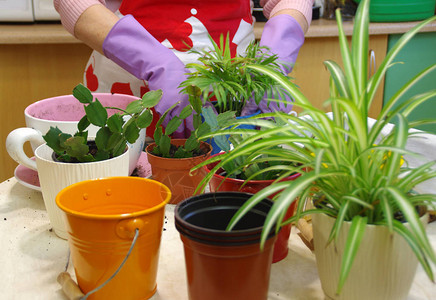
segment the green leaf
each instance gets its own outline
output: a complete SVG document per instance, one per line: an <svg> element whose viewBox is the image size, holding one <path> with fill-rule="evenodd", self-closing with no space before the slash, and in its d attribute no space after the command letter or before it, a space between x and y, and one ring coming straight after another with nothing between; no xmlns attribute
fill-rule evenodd
<svg viewBox="0 0 436 300"><path fill-rule="evenodd" d="M90 103L93 101L93 96L88 88L83 85L84 84L79 84L74 88L72 93L74 97L80 101L80 102L85 104Z"/></svg>
<svg viewBox="0 0 436 300"><path fill-rule="evenodd" d="M94 156L95 161L99 161L106 160L110 158L110 153L104 150L99 149L95 155Z"/></svg>
<svg viewBox="0 0 436 300"><path fill-rule="evenodd" d="M81 137L72 137L68 139L63 143L69 148L67 152L71 157L75 157L80 160L84 157L88 155L89 149L90 148L86 145L86 141Z"/></svg>
<svg viewBox="0 0 436 300"><path fill-rule="evenodd" d="M162 116L161 116L156 125L156 128L161 126L163 122L166 118L167 116L172 110L173 109L178 105L181 103L179 102L175 102L177 103L174 103L171 107L166 110Z"/></svg>
<svg viewBox="0 0 436 300"><path fill-rule="evenodd" d="M95 141L96 145L99 150L104 150L108 149L108 143L112 133L111 134L111 130L107 127L103 127L98 130L96 134Z"/></svg>
<svg viewBox="0 0 436 300"><path fill-rule="evenodd" d="M123 129L124 134L125 138L129 143L133 144L139 137L139 130L135 122L131 121L133 122L127 122Z"/></svg>
<svg viewBox="0 0 436 300"><path fill-rule="evenodd" d="M43 138L46 142L48 146L54 150L56 152L61 152L64 150L63 149L60 144L59 138L62 133L60 129L57 127L50 127L49 131L43 136Z"/></svg>
<svg viewBox="0 0 436 300"><path fill-rule="evenodd" d="M118 141L114 146L112 149L111 153L112 157L116 157L120 155L126 151L127 143L126 139L123 136L120 140L119 138Z"/></svg>
<svg viewBox="0 0 436 300"><path fill-rule="evenodd" d="M358 91L358 95L364 94L367 86L368 68L368 57L369 49L368 51L369 37L369 13L370 1L362 1L362 3L358 6L355 18L352 39L352 62L355 70L357 87ZM367 103L360 98L361 103L357 106L362 110L367 110Z"/></svg>
<svg viewBox="0 0 436 300"><path fill-rule="evenodd" d="M341 53L342 56L345 73L347 79L350 92L351 98L356 105L359 99L359 94L357 86L357 80L351 55L347 39L343 27L341 13L339 9L336 10L336 17L338 28L338 34Z"/></svg>
<svg viewBox="0 0 436 300"><path fill-rule="evenodd" d="M324 63L325 67L326 66L329 71L331 78L334 80L335 86L339 91L340 95L344 98L349 98L350 96L349 88L347 80L342 70L336 62L328 60L324 61Z"/></svg>
<svg viewBox="0 0 436 300"><path fill-rule="evenodd" d="M194 130L198 129L203 123L202 120L202 118L201 114L194 114L193 117L193 126Z"/></svg>
<svg viewBox="0 0 436 300"><path fill-rule="evenodd" d="M111 134L108 141L107 142L107 147L108 149L112 149L119 148L121 144L123 144L125 140L120 132L116 132L116 133Z"/></svg>
<svg viewBox="0 0 436 300"><path fill-rule="evenodd" d="M120 133L122 132L122 128L123 122L124 124L123 117L119 114L115 114L113 115L107 119L107 125L111 132L116 133Z"/></svg>
<svg viewBox="0 0 436 300"><path fill-rule="evenodd" d="M157 145L159 145L161 139L163 135L163 132L161 127L156 127L154 134L154 140Z"/></svg>
<svg viewBox="0 0 436 300"><path fill-rule="evenodd" d="M435 264L436 262L436 256L429 241L422 223L421 222L417 213L414 206L410 203L408 199L398 188L394 187L388 187L386 189L392 197L391 196L391 200L395 202L398 206L403 215L409 224L411 231L414 235L422 250Z"/></svg>
<svg viewBox="0 0 436 300"><path fill-rule="evenodd" d="M77 126L79 131L83 131L87 129L90 124L90 123L86 115L82 117Z"/></svg>
<svg viewBox="0 0 436 300"><path fill-rule="evenodd" d="M234 123L234 122L236 119L236 112L234 111L228 111L218 114L217 118L218 126L222 128L228 127L229 126Z"/></svg>
<svg viewBox="0 0 436 300"><path fill-rule="evenodd" d="M189 101L192 107L197 114L200 114L203 104L202 100L200 96L201 95L201 91L199 88L195 87L194 95L189 97Z"/></svg>
<svg viewBox="0 0 436 300"><path fill-rule="evenodd" d="M200 144L200 143L197 139L195 135L193 133L186 141L184 147L187 152L192 152L194 150L199 148Z"/></svg>
<svg viewBox="0 0 436 300"><path fill-rule="evenodd" d="M160 138L159 144L160 152L161 152L163 157L170 157L169 150L170 152L171 144L171 138L166 135L162 135L161 140Z"/></svg>
<svg viewBox="0 0 436 300"><path fill-rule="evenodd" d="M183 121L178 117L173 117L169 122L165 129L165 135L169 136L170 135L176 131L181 125Z"/></svg>
<svg viewBox="0 0 436 300"><path fill-rule="evenodd" d="M147 128L152 123L153 119L153 115L151 111L150 110L146 110L137 118L136 122L137 126L142 129L145 128Z"/></svg>
<svg viewBox="0 0 436 300"><path fill-rule="evenodd" d="M226 152L230 151L230 144L228 138L226 136L222 136L222 135L220 136L215 136L214 139L215 142L220 149Z"/></svg>
<svg viewBox="0 0 436 300"><path fill-rule="evenodd" d="M85 105L85 110L87 117L91 124L101 127L105 126L108 115L106 110L98 100L96 99L95 101L86 106Z"/></svg>
<svg viewBox="0 0 436 300"><path fill-rule="evenodd" d="M212 131L214 131L218 128L219 128L217 116L213 109L210 107L203 107L202 111L202 115L203 117L205 122L210 126Z"/></svg>
<svg viewBox="0 0 436 300"><path fill-rule="evenodd" d="M341 266L340 275L336 294L340 294L343 287L350 271L355 257L358 250L364 234L367 223L367 218L359 216L354 216L351 222L351 225L348 234L345 246Z"/></svg>
<svg viewBox="0 0 436 300"><path fill-rule="evenodd" d="M173 156L173 158L186 158L190 157L190 153L183 147L179 147L176 151Z"/></svg>
<svg viewBox="0 0 436 300"><path fill-rule="evenodd" d="M416 256L421 265L431 281L435 281L433 272L430 264L420 246L420 244L409 230L407 230L403 223L400 222L396 220L394 220L393 228L395 232L396 232L404 238L409 245Z"/></svg>
<svg viewBox="0 0 436 300"><path fill-rule="evenodd" d="M185 106L187 107L183 108L179 115L180 120L181 119L185 119L189 117L189 115L190 117L193 111L191 106Z"/></svg>
<svg viewBox="0 0 436 300"><path fill-rule="evenodd" d="M88 131L79 131L75 133L74 136L79 136L83 137L84 140L88 140Z"/></svg>
<svg viewBox="0 0 436 300"><path fill-rule="evenodd" d="M128 104L125 110L128 114L136 114L141 113L144 109L142 105L141 101L137 100L139 101L133 101Z"/></svg>
<svg viewBox="0 0 436 300"><path fill-rule="evenodd" d="M344 202L339 208L339 210L335 221L330 233L329 240L328 238L327 244L329 244L334 238L336 243L338 241L339 233L341 229L343 223L346 218L346 217L349 212L350 202L348 201L344 201Z"/></svg>
<svg viewBox="0 0 436 300"><path fill-rule="evenodd" d="M142 106L145 108L151 108L155 106L159 103L161 99L163 94L162 90L153 90L144 94L142 98Z"/></svg>

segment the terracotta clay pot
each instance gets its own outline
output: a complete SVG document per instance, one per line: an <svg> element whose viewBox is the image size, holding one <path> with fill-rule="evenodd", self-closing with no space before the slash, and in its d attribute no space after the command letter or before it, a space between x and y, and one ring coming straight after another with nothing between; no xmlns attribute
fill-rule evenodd
<svg viewBox="0 0 436 300"><path fill-rule="evenodd" d="M251 195L246 193L230 192L217 192L194 196L178 204L175 210L175 224L184 245L189 300L238 300L242 299L259 300L266 300L268 295L269 282L275 232L272 232L261 251L259 242L263 224L273 203L270 199L265 199L253 208L238 224L232 231L225 231L228 223L234 214Z"/></svg>
<svg viewBox="0 0 436 300"><path fill-rule="evenodd" d="M247 182L245 180L229 178L216 174L221 172L219 170L212 178L209 184L211 192L224 191L237 191L255 194L275 181L273 180L251 180ZM288 243L292 225L290 224L281 228L274 246L273 263L283 260L288 255ZM285 220L293 216L298 201L294 201L288 210L285 216ZM209 173L218 162L214 162L204 167L205 171ZM283 180L294 180L300 176L300 173L296 173ZM273 199L275 193L268 198Z"/></svg>
<svg viewBox="0 0 436 300"><path fill-rule="evenodd" d="M207 159L210 155L212 148L209 144L202 142L201 143L200 149L203 150L204 155L188 158L165 158L154 155L151 153L156 144L152 143L146 147L147 158L152 170L152 178L160 182L169 187L172 193L172 198L170 204L176 204L187 198L193 196L196 188L205 175L205 171L201 168L193 172L189 172L193 167ZM184 145L187 139L174 139L170 142L177 146Z"/></svg>

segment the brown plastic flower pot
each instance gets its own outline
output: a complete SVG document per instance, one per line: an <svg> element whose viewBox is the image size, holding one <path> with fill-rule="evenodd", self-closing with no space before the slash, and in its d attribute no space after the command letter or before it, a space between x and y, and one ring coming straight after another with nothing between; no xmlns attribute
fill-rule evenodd
<svg viewBox="0 0 436 300"><path fill-rule="evenodd" d="M219 175L220 169L216 174L214 174L209 184L211 192L224 191L236 191L254 194L258 192L273 183L275 180L251 180L247 182L245 180L229 178ZM290 224L281 228L274 246L273 261L273 264L282 260L288 255L288 244L292 225ZM290 207L289 207L284 219L285 220L293 216L297 203L295 200ZM209 173L214 168L218 162L214 162L205 166L204 170ZM300 173L295 173L283 180L294 180L300 176ZM274 194L269 197L271 200Z"/></svg>
<svg viewBox="0 0 436 300"><path fill-rule="evenodd" d="M212 148L209 144L202 142L200 148L206 154L189 158L165 158L154 155L151 152L156 145L154 142L146 147L147 158L152 170L152 178L160 182L169 187L172 193L172 198L169 204L176 204L187 198L193 196L196 188L205 175L205 171L201 168L195 171L191 172L190 171L193 167L207 159L210 155ZM170 142L177 146L184 145L187 139L174 139Z"/></svg>
<svg viewBox="0 0 436 300"><path fill-rule="evenodd" d="M260 237L265 219L273 203L270 199L265 199L252 209L245 216L231 232L225 230L232 216L252 194L233 192L217 192L194 196L178 204L175 210L175 224L184 245L189 300L239 300L243 299L258 300L267 300L273 248L276 237L274 232L270 233L263 250L260 249Z"/></svg>

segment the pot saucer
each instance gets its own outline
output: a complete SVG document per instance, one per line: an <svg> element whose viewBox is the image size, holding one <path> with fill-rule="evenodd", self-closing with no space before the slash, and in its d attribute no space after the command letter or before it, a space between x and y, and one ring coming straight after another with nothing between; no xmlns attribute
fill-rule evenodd
<svg viewBox="0 0 436 300"><path fill-rule="evenodd" d="M24 186L37 191L41 191L38 174L37 171L35 171L22 165L19 165L15 168L14 175L17 181ZM151 177L151 167L148 162L146 153L142 152L139 159L136 167L132 175L132 176L136 176L140 177L147 178ZM32 161L36 158L32 157Z"/></svg>
<svg viewBox="0 0 436 300"><path fill-rule="evenodd" d="M15 177L18 182L24 186L37 191L41 191L38 174L37 171L31 169L22 165L18 165L15 169L14 174ZM30 159L35 160L34 156Z"/></svg>

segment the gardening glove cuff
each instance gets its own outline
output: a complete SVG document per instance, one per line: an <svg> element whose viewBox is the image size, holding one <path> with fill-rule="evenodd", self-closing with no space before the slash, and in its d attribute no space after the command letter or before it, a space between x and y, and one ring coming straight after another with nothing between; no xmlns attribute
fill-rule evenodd
<svg viewBox="0 0 436 300"><path fill-rule="evenodd" d="M304 42L304 33L298 22L292 17L286 14L282 14L274 17L267 21L264 27L260 42L260 46L265 46L269 48L271 53L278 55L278 62L283 64L281 68L282 72L285 76L292 71L292 66L295 62L299 51ZM258 106L252 98L245 106L242 115L251 115L259 109L263 113L273 112L278 110L289 113L292 109L292 100L288 96L285 103L279 103L271 101L269 104L267 99L263 99Z"/></svg>
<svg viewBox="0 0 436 300"><path fill-rule="evenodd" d="M103 43L103 51L106 57L110 59L135 76L140 79L148 81L148 85L151 90L161 89L163 92L162 100L155 106L155 110L161 115L176 102L180 102L168 115L163 124L165 126L173 116L178 115L181 111L189 103L187 94L180 94L179 84L187 78L185 74L189 72L173 52L164 46L158 41L131 15L126 15L117 22L106 37ZM192 120L187 122L184 122L177 131L177 135L181 137L185 131L184 123L188 126L192 126Z"/></svg>
<svg viewBox="0 0 436 300"><path fill-rule="evenodd" d="M264 27L260 42L260 46L265 46L269 48L271 53L276 54L279 62L284 64L282 71L285 76L292 71L292 66L295 62L299 51L305 40L303 30L297 21L292 17L286 14L282 14L274 17L267 21Z"/></svg>

